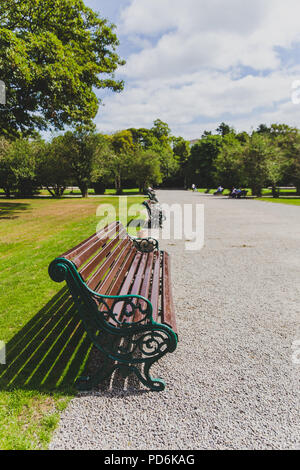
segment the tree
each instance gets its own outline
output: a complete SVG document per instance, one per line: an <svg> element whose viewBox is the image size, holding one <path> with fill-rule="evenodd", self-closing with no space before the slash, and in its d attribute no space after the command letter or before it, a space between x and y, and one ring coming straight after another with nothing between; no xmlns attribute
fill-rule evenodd
<svg viewBox="0 0 300 470"><path fill-rule="evenodd" d="M17 195L28 196L32 196L37 191L39 184L36 171L39 151L42 144L41 141L31 141L25 138L20 138L4 146L6 148L1 156L0 167L0 185L4 190L8 198L14 191Z"/></svg>
<svg viewBox="0 0 300 470"><path fill-rule="evenodd" d="M118 195L122 193L122 179L130 174L132 165L133 157L136 147L134 143L132 133L128 130L127 130L117 132L111 136L107 136L111 146L112 152L107 155L106 163L110 169L112 174L114 178L115 187Z"/></svg>
<svg viewBox="0 0 300 470"><path fill-rule="evenodd" d="M179 167L178 172L177 179L179 180L180 184L186 187L187 185L186 179L187 175L187 170L188 162L190 154L190 145L188 141L181 137L172 137L173 147L173 151L174 157L177 162Z"/></svg>
<svg viewBox="0 0 300 470"><path fill-rule="evenodd" d="M228 134L233 133L234 133L234 129L228 125L223 122L222 122L216 130L217 133L223 137Z"/></svg>
<svg viewBox="0 0 300 470"><path fill-rule="evenodd" d="M132 128L128 129L131 133L135 145L140 146L146 150L150 150L159 156L161 167L162 180L167 183L178 173L179 165L174 155L172 147L172 140L171 131L167 123L164 122L156 118L151 129L147 129L143 128L137 129Z"/></svg>
<svg viewBox="0 0 300 470"><path fill-rule="evenodd" d="M71 167L67 157L67 154L65 146L65 140L63 136L58 136L52 140L52 142L44 145L38 162L37 177L41 185L46 187L50 194L55 197L61 197L70 181Z"/></svg>
<svg viewBox="0 0 300 470"><path fill-rule="evenodd" d="M97 148L99 140L98 135L94 132L94 128L89 126L78 126L74 132L68 131L61 137L60 144L60 155L66 162L70 169L70 177L75 181L79 188L83 197L87 197L93 168L96 164L97 154Z"/></svg>
<svg viewBox="0 0 300 470"><path fill-rule="evenodd" d="M4 190L6 197L10 197L12 191L15 184L15 176L13 172L8 158L8 154L10 149L10 145L9 141L2 137L0 139L0 187Z"/></svg>
<svg viewBox="0 0 300 470"><path fill-rule="evenodd" d="M219 135L208 135L197 142L191 149L191 153L189 161L189 166L188 171L190 183L194 182L196 184L201 187L205 187L208 190L215 186L215 163L222 146L222 137Z"/></svg>
<svg viewBox="0 0 300 470"><path fill-rule="evenodd" d="M291 132L287 132L285 135L281 135L277 140L279 146L282 152L284 160L283 165L283 180L287 181L288 183L292 182L296 187L296 191L299 196L300 194L300 131L292 128Z"/></svg>
<svg viewBox="0 0 300 470"><path fill-rule="evenodd" d="M108 88L114 91L122 90L123 82L114 79L113 72L124 63L115 52L118 42L113 25L86 6L82 0L2 0L0 6L0 75L7 88L7 104L0 107L0 131L1 135L15 136L35 133L35 129L45 129L50 126L61 130L67 125L90 122L98 112L99 101L95 94L94 89Z"/></svg>
<svg viewBox="0 0 300 470"><path fill-rule="evenodd" d="M247 185L252 189L252 195L260 197L262 194L262 189L271 180L270 163L277 155L277 149L272 143L271 139L263 134L256 133L254 132L249 139L247 144L245 146L243 156L243 161L245 174L247 181Z"/></svg>
<svg viewBox="0 0 300 470"><path fill-rule="evenodd" d="M270 139L270 147L273 147L274 153L273 158L268 160L269 174L269 179L272 186L272 192L274 197L278 197L278 191L276 187L279 182L284 183L294 183L300 193L300 182L297 176L297 149L299 142L299 131L297 128L291 127L285 124L273 124L269 127L260 124L258 133L262 134Z"/></svg>
<svg viewBox="0 0 300 470"><path fill-rule="evenodd" d="M215 160L215 180L224 187L231 190L234 187L244 187L245 177L243 170L243 145L235 135L231 134L227 134L223 139L222 145L220 151Z"/></svg>
<svg viewBox="0 0 300 470"><path fill-rule="evenodd" d="M151 129L152 134L159 140L162 141L169 140L170 138L171 131L167 123L164 122L159 119L156 119L153 124L153 126Z"/></svg>
<svg viewBox="0 0 300 470"><path fill-rule="evenodd" d="M133 165L135 179L139 186L139 190L141 193L145 191L147 187L154 184L158 184L162 182L162 178L160 170L160 160L158 155L151 150L138 149L135 153Z"/></svg>
<svg viewBox="0 0 300 470"><path fill-rule="evenodd" d="M149 149L155 146L157 139L154 135L152 131L152 130L145 128L141 128L137 129L133 128L129 128L131 129L126 129L131 132L134 144L140 146L145 149Z"/></svg>

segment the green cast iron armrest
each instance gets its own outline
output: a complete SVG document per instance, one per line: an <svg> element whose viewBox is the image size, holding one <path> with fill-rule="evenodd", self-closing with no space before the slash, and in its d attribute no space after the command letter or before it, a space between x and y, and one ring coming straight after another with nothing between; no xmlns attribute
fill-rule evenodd
<svg viewBox="0 0 300 470"><path fill-rule="evenodd" d="M102 313L103 317L112 321L114 325L108 324L109 329L118 327L127 328L147 323L156 325L152 318L153 308L151 302L146 298L139 295L130 294L126 295L118 295L112 296L98 293L89 288L81 276L73 262L65 258L57 258L49 265L49 274L52 280L56 282L61 282L66 281L77 307L83 301L90 309L96 313ZM138 311L140 319L136 322L130 321ZM118 315L114 313L115 308L120 302L122 306L118 308Z"/></svg>
<svg viewBox="0 0 300 470"><path fill-rule="evenodd" d="M143 238L130 236L135 246L140 252L147 253L152 252L156 250L159 250L159 244L158 240L153 238L154 237L147 237Z"/></svg>

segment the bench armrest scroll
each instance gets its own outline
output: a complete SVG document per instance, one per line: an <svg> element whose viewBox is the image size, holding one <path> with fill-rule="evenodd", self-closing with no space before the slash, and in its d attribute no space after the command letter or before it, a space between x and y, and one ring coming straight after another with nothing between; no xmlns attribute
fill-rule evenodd
<svg viewBox="0 0 300 470"><path fill-rule="evenodd" d="M159 241L151 237L140 238L136 237L131 237L132 240L137 250L143 253L147 253L152 252L159 249Z"/></svg>

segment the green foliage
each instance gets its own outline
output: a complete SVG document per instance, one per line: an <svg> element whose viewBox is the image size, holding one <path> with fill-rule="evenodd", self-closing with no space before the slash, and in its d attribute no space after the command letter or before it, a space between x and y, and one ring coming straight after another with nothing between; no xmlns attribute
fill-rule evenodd
<svg viewBox="0 0 300 470"><path fill-rule="evenodd" d="M79 188L83 197L87 197L92 172L96 164L98 140L99 141L98 135L93 132L89 127L82 126L78 126L74 132L68 131L61 138L61 155L65 160L69 166L71 171L71 176L75 181Z"/></svg>
<svg viewBox="0 0 300 470"><path fill-rule="evenodd" d="M180 186L186 187L187 183L186 179L187 173L188 163L190 155L190 145L188 141L181 137L173 137L172 139L173 147L173 151L174 157L177 162L178 166L176 182L178 182Z"/></svg>
<svg viewBox="0 0 300 470"><path fill-rule="evenodd" d="M229 134L230 134L234 133L234 129L225 123L223 121L216 130L217 134L221 135L223 137Z"/></svg>
<svg viewBox="0 0 300 470"><path fill-rule="evenodd" d="M215 160L215 181L219 181L222 186L228 189L235 187L242 187L245 180L245 174L243 166L243 146L239 139L235 135L230 133L224 136L220 151Z"/></svg>
<svg viewBox="0 0 300 470"><path fill-rule="evenodd" d="M31 196L36 192L39 185L36 174L38 156L41 149L42 144L40 140L30 141L25 138L21 138L9 143L7 141L6 145L2 146L2 155L0 155L0 187L3 188L8 198L13 191L18 195L24 195Z"/></svg>
<svg viewBox="0 0 300 470"><path fill-rule="evenodd" d="M267 182L270 181L271 174L270 173L270 161L276 154L276 148L271 143L270 138L269 138L263 134L253 133L244 148L243 161L245 172L246 184L252 189L252 195L261 197L263 188Z"/></svg>
<svg viewBox="0 0 300 470"><path fill-rule="evenodd" d="M141 193L145 191L147 187L151 186L155 184L160 184L162 181L162 177L160 169L160 161L159 157L156 153L151 150L138 149L135 153L134 158L133 164L133 168L135 176L135 180L138 184L139 190Z"/></svg>
<svg viewBox="0 0 300 470"><path fill-rule="evenodd" d="M92 121L98 110L99 102L93 89L109 88L114 91L120 91L123 87L123 82L114 80L113 74L117 67L124 64L115 52L118 42L113 25L85 6L82 0L2 0L0 6L0 76L7 86L7 105L0 108L0 132L4 135L14 136L34 133L36 129L46 129L49 125L62 130L65 126Z"/></svg>
<svg viewBox="0 0 300 470"><path fill-rule="evenodd" d="M113 180L117 194L122 194L122 184L123 178L130 177L132 172L132 166L134 153L136 148L131 131L129 130L123 130L112 135L104 136L105 141L101 143L98 150L99 164L104 170L103 172L108 178ZM101 139L103 139L102 135Z"/></svg>
<svg viewBox="0 0 300 470"><path fill-rule="evenodd" d="M44 144L38 163L37 172L37 178L41 185L46 187L50 194L56 197L62 196L67 186L71 181L70 175L71 171L70 163L69 163L66 152L64 138L63 136L59 136L54 138L51 143Z"/></svg>
<svg viewBox="0 0 300 470"><path fill-rule="evenodd" d="M206 135L194 145L192 146L191 150L188 173L189 177L189 184L194 183L200 187L205 187L209 189L215 187L215 170L216 172L215 163L222 146L222 137L219 135Z"/></svg>

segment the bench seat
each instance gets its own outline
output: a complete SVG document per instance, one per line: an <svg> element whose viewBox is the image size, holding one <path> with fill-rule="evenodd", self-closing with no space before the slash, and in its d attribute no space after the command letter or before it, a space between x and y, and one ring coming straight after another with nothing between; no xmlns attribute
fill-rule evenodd
<svg viewBox="0 0 300 470"><path fill-rule="evenodd" d="M153 390L163 390L166 384L160 379L153 379L150 375L150 366L168 352L173 352L177 345L177 331L171 284L170 258L168 253L158 249L158 242L151 238L131 238L122 224L118 221L111 224L101 231L93 235L54 260L49 267L50 277L57 282L66 281L89 337L93 343L106 357L106 364L102 364L95 376L79 379L78 383L79 389L91 389L119 369L124 377L134 372L143 384Z"/></svg>

